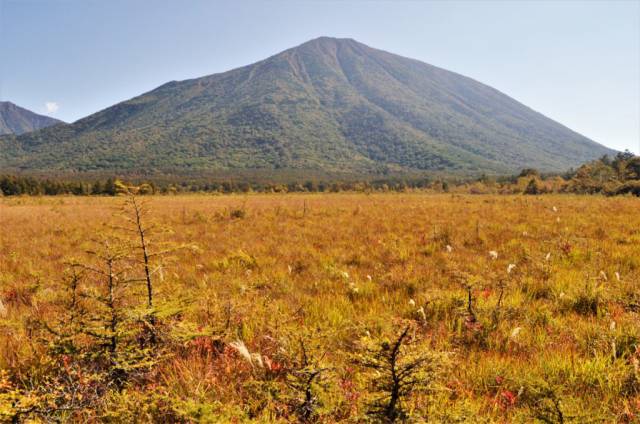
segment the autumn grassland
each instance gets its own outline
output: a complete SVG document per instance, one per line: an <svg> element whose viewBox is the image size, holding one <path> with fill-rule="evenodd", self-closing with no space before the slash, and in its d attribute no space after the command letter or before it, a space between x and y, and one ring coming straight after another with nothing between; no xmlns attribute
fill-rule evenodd
<svg viewBox="0 0 640 424"><path fill-rule="evenodd" d="M157 225L147 233L151 251L167 253L149 258L154 301L149 307L142 266L135 234L121 229L130 223L119 212L127 197L94 197L6 198L0 200L0 420L47 420L203 422L349 422L405 420L441 422L636 422L640 413L640 320L640 198L571 196L494 196L342 193L338 194L191 196L146 197L145 225ZM113 263L124 270L112 304L119 328L106 328L105 276L90 270L101 269L105 258L96 253L106 239L121 245L122 258ZM397 367L416 379L398 397L395 411L389 411L384 352L394 346L402 332ZM117 346L105 347L104 340L117 341Z"/></svg>

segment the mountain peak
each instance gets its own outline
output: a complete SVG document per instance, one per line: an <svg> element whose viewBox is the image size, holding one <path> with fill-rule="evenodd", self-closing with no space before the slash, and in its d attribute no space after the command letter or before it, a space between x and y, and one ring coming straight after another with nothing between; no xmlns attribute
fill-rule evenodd
<svg viewBox="0 0 640 424"><path fill-rule="evenodd" d="M18 107L18 106L13 103L9 101L0 101L0 110L14 109Z"/></svg>
<svg viewBox="0 0 640 424"><path fill-rule="evenodd" d="M249 170L294 171L304 176L311 172L365 174L423 172L459 174L506 174L531 166L544 171L562 171L613 151L590 140L551 120L492 88L464 76L417 61L369 47L350 38L319 37L253 64L222 73L163 85L152 91L118 104L71 124L20 136L12 146L13 152L0 148L0 168L51 169L133 172L153 170L169 172L210 173L216 171Z"/></svg>
<svg viewBox="0 0 640 424"><path fill-rule="evenodd" d="M345 38L326 36L321 36L314 38L302 44L302 45L306 44L327 43L347 43L354 42L352 43L357 43L359 42L354 39L350 38Z"/></svg>
<svg viewBox="0 0 640 424"><path fill-rule="evenodd" d="M47 116L37 114L21 107L9 101L0 101L0 135L7 134L14 134L19 135L61 123L63 122Z"/></svg>
<svg viewBox="0 0 640 424"><path fill-rule="evenodd" d="M368 47L363 44L352 38L340 38L325 36L321 36L303 43L298 46L289 50L295 50L309 48L336 48L342 46L357 46Z"/></svg>

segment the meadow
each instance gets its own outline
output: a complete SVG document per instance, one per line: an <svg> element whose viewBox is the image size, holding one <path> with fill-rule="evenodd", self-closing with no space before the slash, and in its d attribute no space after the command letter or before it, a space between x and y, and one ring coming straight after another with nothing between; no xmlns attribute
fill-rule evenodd
<svg viewBox="0 0 640 424"><path fill-rule="evenodd" d="M280 194L151 196L137 199L148 212L142 216L150 253L148 261L140 260L139 235L129 227L132 209L121 210L128 197L0 197L0 422L319 422L628 423L640 421L640 212L640 198L562 195L354 194L330 194ZM153 283L153 305L145 285Z"/></svg>

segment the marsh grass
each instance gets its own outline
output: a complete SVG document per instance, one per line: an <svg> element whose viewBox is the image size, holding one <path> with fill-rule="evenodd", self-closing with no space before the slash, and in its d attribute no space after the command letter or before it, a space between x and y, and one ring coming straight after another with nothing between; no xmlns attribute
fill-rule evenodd
<svg viewBox="0 0 640 424"><path fill-rule="evenodd" d="M121 206L124 198L2 198L0 204L0 416L12 418L19 408L18 421L37 420L132 422L293 422L302 420L324 422L360 422L371 419L369 390L377 375L353 364L352 356L366 354L365 345L391 341L410 325L411 352L447 355L446 372L433 374L430 390L407 390L402 401L402 418L419 422L635 422L640 412L639 344L640 199L563 196L500 196L428 195L404 194L253 195L148 197L153 223L172 230L154 235L149 252L164 250L163 243L194 248L173 250L170 260L147 263L153 285L153 306L150 310L140 243L133 245L133 260L120 265L135 267L143 282L127 285L119 311L123 317L123 345L150 347L147 339L133 337L154 310L160 352L128 377L104 390L89 378L99 360L73 361L66 368L61 353L70 347L60 328L72 332L69 315L73 274L68 273L70 260L88 261L84 253ZM48 403L69 393L83 393L83 401ZM307 366L299 351L301 336L308 350ZM58 342L42 327L42 322L59 332ZM103 288L95 278L81 290ZM233 346L241 340L251 361ZM47 388L46 400L38 395L37 386ZM246 215L231 218L240 204ZM83 338L81 342L90 347L92 338ZM109 310L91 308L93 314Z"/></svg>

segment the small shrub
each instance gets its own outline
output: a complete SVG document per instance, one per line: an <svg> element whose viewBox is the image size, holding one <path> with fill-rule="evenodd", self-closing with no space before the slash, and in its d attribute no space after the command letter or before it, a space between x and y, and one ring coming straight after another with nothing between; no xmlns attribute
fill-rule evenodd
<svg viewBox="0 0 640 424"><path fill-rule="evenodd" d="M231 209L229 215L231 219L241 219L246 217L246 211L243 209Z"/></svg>
<svg viewBox="0 0 640 424"><path fill-rule="evenodd" d="M602 288L587 283L582 290L577 295L573 301L571 307L573 311L579 314L587 316L589 315L593 316L597 316L604 307L604 304L602 296Z"/></svg>
<svg viewBox="0 0 640 424"><path fill-rule="evenodd" d="M381 422L390 423L407 420L408 416L406 405L408 398L414 393L432 389L443 366L443 356L433 352L417 352L413 350L408 350L410 327L406 327L394 341L384 341L376 346L367 348L363 354L356 358L356 362L363 368L373 371L374 375L370 381L372 390L373 398L369 405L368 416Z"/></svg>

